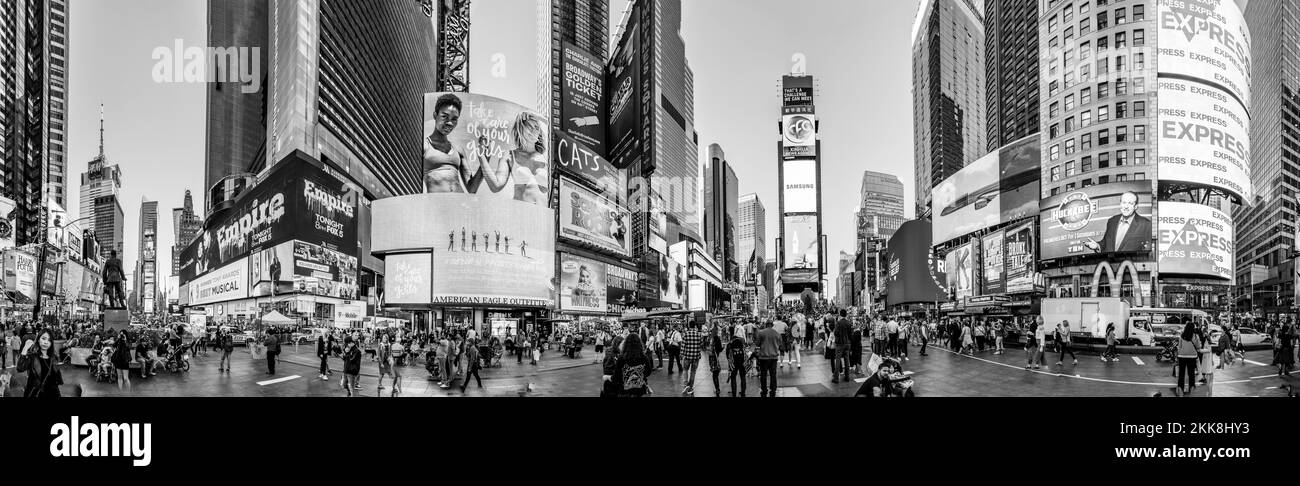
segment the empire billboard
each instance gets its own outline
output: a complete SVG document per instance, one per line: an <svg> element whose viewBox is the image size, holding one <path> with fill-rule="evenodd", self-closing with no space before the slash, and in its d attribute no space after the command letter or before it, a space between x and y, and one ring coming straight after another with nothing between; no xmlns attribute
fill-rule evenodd
<svg viewBox="0 0 1300 486"><path fill-rule="evenodd" d="M1176 274L1197 275L1232 280L1234 273L1234 228L1231 216L1211 207L1193 203L1177 202L1160 202L1159 222L1159 269L1161 274Z"/></svg>
<svg viewBox="0 0 1300 486"><path fill-rule="evenodd" d="M1044 261L1079 255L1145 254L1150 258L1155 229L1151 219L1153 206L1150 181L1142 180L1090 186L1042 200L1040 217L1041 225L1040 257Z"/></svg>
<svg viewBox="0 0 1300 486"><path fill-rule="evenodd" d="M1040 195L1040 137L1035 134L1010 143L966 166L936 186L933 191L934 213L933 246L985 228L1037 215Z"/></svg>

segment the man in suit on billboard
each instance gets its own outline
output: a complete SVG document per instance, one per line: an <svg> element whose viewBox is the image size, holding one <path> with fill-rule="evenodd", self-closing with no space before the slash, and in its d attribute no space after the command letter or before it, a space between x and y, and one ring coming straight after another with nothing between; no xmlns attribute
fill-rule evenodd
<svg viewBox="0 0 1300 486"><path fill-rule="evenodd" d="M1152 228L1150 219L1137 214L1138 198L1137 194L1133 192L1125 192L1121 197L1120 214L1113 216L1108 220L1105 234L1100 244L1091 238L1083 244L1087 247L1097 253L1128 252L1136 252L1149 251L1152 234Z"/></svg>

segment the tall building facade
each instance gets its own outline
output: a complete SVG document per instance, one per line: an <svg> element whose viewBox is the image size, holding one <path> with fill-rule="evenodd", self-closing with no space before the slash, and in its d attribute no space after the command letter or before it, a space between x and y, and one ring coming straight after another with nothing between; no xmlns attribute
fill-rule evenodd
<svg viewBox="0 0 1300 486"><path fill-rule="evenodd" d="M979 10L972 0L923 0L913 26L912 54L914 117L914 154L917 218L929 218L932 188L967 164L987 153L985 63L985 26Z"/></svg>
<svg viewBox="0 0 1300 486"><path fill-rule="evenodd" d="M985 31L986 107L987 150L991 151L1039 131L1039 100L1038 5L1041 0L985 0Z"/></svg>
<svg viewBox="0 0 1300 486"><path fill-rule="evenodd" d="M1226 294L1234 273L1232 216L1225 210L1227 203L1251 205L1250 132L1251 37L1238 3L1203 0L1170 3L1154 0L1104 1L1046 0L1040 13L1041 170L1040 257L1049 297L1111 296L1125 298L1134 306L1194 308L1210 311L1227 310ZM1192 23L1166 21L1198 14L1209 14Z"/></svg>
<svg viewBox="0 0 1300 486"><path fill-rule="evenodd" d="M0 196L12 199L16 206L13 224L17 245L40 242L42 228L41 213L45 201L53 201L63 208L67 206L67 159L66 148L68 93L68 2L64 0L0 0Z"/></svg>
<svg viewBox="0 0 1300 486"><path fill-rule="evenodd" d="M267 102L268 60L269 6L277 0L207 0L207 45L215 47L245 47L258 50L254 59L240 59L251 67L255 60L260 79L254 80L261 89L246 93L244 87L236 83L207 83L206 88L206 131L204 192L205 198L204 215L230 207L239 194L247 189L248 174L266 166ZM218 72L215 79L230 79ZM222 68L219 62L213 69Z"/></svg>
<svg viewBox="0 0 1300 486"><path fill-rule="evenodd" d="M904 221L904 187L896 175L865 170L861 187L858 217L859 225L865 232L864 236L879 237L889 239Z"/></svg>
<svg viewBox="0 0 1300 486"><path fill-rule="evenodd" d="M146 314L151 314L157 312L159 303L158 298L157 246L158 222L157 201L142 200L139 218L140 230L139 249L134 278L137 303L141 311Z"/></svg>
<svg viewBox="0 0 1300 486"><path fill-rule="evenodd" d="M268 167L298 149L332 167L357 184L369 200L422 192L420 142L423 136L423 94L435 91L435 37L430 14L419 1L387 0L366 3L344 0L274 0L269 7L268 59L266 157Z"/></svg>
<svg viewBox="0 0 1300 486"><path fill-rule="evenodd" d="M615 166L629 169L629 202L633 209L632 235L633 257L641 266L638 283L643 307L661 307L662 303L655 296L660 296L660 241L668 246L684 241L702 243L700 224L698 137L694 128L694 90L693 75L686 58L684 40L681 35L681 0L633 0L623 14L610 61L610 91L621 96L609 102L611 132L609 158Z"/></svg>
<svg viewBox="0 0 1300 486"><path fill-rule="evenodd" d="M171 253L171 272L167 275L179 275L181 252L195 239L202 227L202 218L194 212L192 192L186 189L182 208L173 208L172 212L173 220L174 242Z"/></svg>
<svg viewBox="0 0 1300 486"><path fill-rule="evenodd" d="M104 122L101 112L100 143L99 154L89 162L87 171L81 174L79 214L81 218L88 218L84 225L94 234L101 250L101 257L108 258L110 251L116 251L119 257L124 257L124 212L119 198L122 182L122 172L118 165L108 163L104 148Z"/></svg>
<svg viewBox="0 0 1300 486"><path fill-rule="evenodd" d="M1289 308L1296 302L1293 252L1296 248L1297 210L1296 190L1300 190L1300 6L1293 2L1260 0L1249 3L1244 11L1253 39L1251 47L1253 62L1251 85L1251 180L1255 190L1254 207L1238 207L1233 217L1237 224L1236 259L1237 308L1264 311L1269 307ZM1268 272L1265 280L1255 281L1250 274L1253 265L1260 265ZM1251 288L1263 292L1251 293Z"/></svg>
<svg viewBox="0 0 1300 486"><path fill-rule="evenodd" d="M738 210L738 179L731 165L727 162L725 152L718 144L710 144L704 171L705 178L704 189L704 226L706 247L716 262L723 267L725 281L736 282L740 281L740 259L749 257L738 255L736 245L736 225L739 219Z"/></svg>
<svg viewBox="0 0 1300 486"><path fill-rule="evenodd" d="M831 295L824 278L828 273L835 279L834 264L828 261L822 241L823 227L821 196L821 146L817 135L819 124L816 118L816 93L814 77L804 72L783 76L781 115L779 119L780 137L776 145L776 155L779 185L779 243L776 254L780 275L779 291L788 298L805 290L821 293L823 297Z"/></svg>
<svg viewBox="0 0 1300 486"><path fill-rule="evenodd" d="M766 209L756 194L750 193L738 197L737 256L740 265L741 281L748 282L752 276L761 276L767 259L766 248Z"/></svg>

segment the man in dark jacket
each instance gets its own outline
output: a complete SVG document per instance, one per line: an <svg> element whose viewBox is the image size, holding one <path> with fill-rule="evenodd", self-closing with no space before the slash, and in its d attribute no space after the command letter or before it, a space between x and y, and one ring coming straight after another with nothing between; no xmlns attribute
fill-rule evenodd
<svg viewBox="0 0 1300 486"><path fill-rule="evenodd" d="M328 360L330 353L330 344L323 334L318 339L316 353L320 361L319 373L318 376L323 380L327 380L331 370L329 369Z"/></svg>
<svg viewBox="0 0 1300 486"><path fill-rule="evenodd" d="M475 379L479 388L482 388L481 379L478 372L481 366L479 359L479 353L477 343L471 338L471 342L467 342L465 348L465 354L468 368L466 372L461 388L462 393L466 390L471 374Z"/></svg>
<svg viewBox="0 0 1300 486"><path fill-rule="evenodd" d="M839 313L840 317L836 323L834 330L834 337L836 348L836 352L832 363L833 383L838 383L841 370L843 374L843 380L847 382L850 381L850 368L849 364L850 358L853 331L851 322L847 319L847 313L845 309L840 309Z"/></svg>
<svg viewBox="0 0 1300 486"><path fill-rule="evenodd" d="M760 397L775 397L777 389L776 373L777 363L780 353L782 336L772 326L772 322L768 322L763 330L758 332L756 340L758 368L759 366L760 392Z"/></svg>
<svg viewBox="0 0 1300 486"><path fill-rule="evenodd" d="M277 337L273 334L268 332L263 343L266 347L266 355L268 367L268 374L275 375L275 367L278 355L280 351L280 346Z"/></svg>
<svg viewBox="0 0 1300 486"><path fill-rule="evenodd" d="M356 387L361 365L362 353L355 342L350 337L345 339L345 345L346 350L343 354L344 370L344 376L341 385L347 393L348 398L353 395L352 390Z"/></svg>

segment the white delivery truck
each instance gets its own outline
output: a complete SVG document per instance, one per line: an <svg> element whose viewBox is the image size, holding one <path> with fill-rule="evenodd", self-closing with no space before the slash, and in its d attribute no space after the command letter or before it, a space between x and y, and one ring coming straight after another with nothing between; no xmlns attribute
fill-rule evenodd
<svg viewBox="0 0 1300 486"><path fill-rule="evenodd" d="M1154 345L1154 336L1148 320L1141 319L1137 320L1132 319L1130 305L1119 297L1100 297L1098 298L1064 298L1042 299L1041 304L1041 314L1048 329L1048 336L1061 321L1067 321L1076 342L1097 343L1104 342L1106 326L1110 323L1114 323L1116 330L1116 336L1121 344L1139 344L1145 346Z"/></svg>

